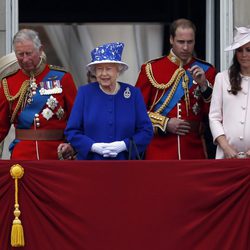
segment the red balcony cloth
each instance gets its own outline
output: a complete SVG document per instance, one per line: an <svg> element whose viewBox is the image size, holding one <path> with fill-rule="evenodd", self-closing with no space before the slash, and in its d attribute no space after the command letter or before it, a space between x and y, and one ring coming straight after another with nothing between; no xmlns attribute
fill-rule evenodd
<svg viewBox="0 0 250 250"><path fill-rule="evenodd" d="M10 167L17 163L23 167L25 172L19 183L19 202L21 214L20 218L24 229L25 245L24 250L250 250L250 160L188 160L186 161L19 161L0 161L0 250L19 249L10 247L10 238L14 207L14 181L9 173Z"/></svg>

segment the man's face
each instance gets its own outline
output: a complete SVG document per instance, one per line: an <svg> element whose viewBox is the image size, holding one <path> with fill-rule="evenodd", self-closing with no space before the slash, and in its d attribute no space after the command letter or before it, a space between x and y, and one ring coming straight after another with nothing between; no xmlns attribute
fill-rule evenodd
<svg viewBox="0 0 250 250"><path fill-rule="evenodd" d="M19 64L21 68L27 72L35 71L36 68L40 61L40 58L42 51L41 47L40 49L35 48L33 42L28 40L25 41L16 43L15 46L15 53Z"/></svg>
<svg viewBox="0 0 250 250"><path fill-rule="evenodd" d="M195 35L193 29L189 28L186 28L178 27L176 31L176 33L175 37L170 36L170 44L172 45L172 49L175 55L180 58L183 62L184 64L188 63L189 59L191 58L193 53L195 42Z"/></svg>

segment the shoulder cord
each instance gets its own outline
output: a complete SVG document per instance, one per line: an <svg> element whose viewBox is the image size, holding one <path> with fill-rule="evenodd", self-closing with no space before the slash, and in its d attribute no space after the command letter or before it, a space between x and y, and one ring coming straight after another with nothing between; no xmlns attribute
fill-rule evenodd
<svg viewBox="0 0 250 250"><path fill-rule="evenodd" d="M147 63L145 67L146 73L147 76L149 80L154 87L158 89L165 89L171 86L177 79L180 73L181 74L182 74L183 68L180 67L175 71L170 80L168 83L158 83L155 79L153 75L152 67L151 63Z"/></svg>
<svg viewBox="0 0 250 250"><path fill-rule="evenodd" d="M11 118L11 122L12 124L14 120L18 111L20 108L25 98L25 96L27 92L27 90L30 84L30 82L29 80L25 80L22 84L21 88L19 90L16 95L12 96L10 94L8 86L7 80L5 77L2 82L3 84L4 93L6 97L6 99L10 102L10 106L12 102L18 98L18 101L16 106L12 114Z"/></svg>
<svg viewBox="0 0 250 250"><path fill-rule="evenodd" d="M174 84L169 93L163 104L154 112L159 113L161 113L166 107L169 103L173 96L176 90L180 80L183 75L184 75L184 78L182 83L183 89L184 87L186 105L190 105L186 103L189 103L188 87L187 86L188 82L188 78L183 68L179 67L175 72L168 83L164 84L165 83L158 83L153 76L152 67L150 63L147 63L145 68L147 77L154 87L158 89L164 90ZM156 103L155 103L150 107L152 108Z"/></svg>

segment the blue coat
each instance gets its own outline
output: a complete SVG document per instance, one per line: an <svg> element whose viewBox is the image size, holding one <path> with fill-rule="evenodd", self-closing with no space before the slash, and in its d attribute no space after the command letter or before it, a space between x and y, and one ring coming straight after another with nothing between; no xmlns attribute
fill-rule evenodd
<svg viewBox="0 0 250 250"><path fill-rule="evenodd" d="M115 159L124 160L128 159L128 151L124 151L118 154L117 158L104 158L100 155L92 152L90 150L93 143L110 142L123 140L129 150L129 139L133 138L140 153L144 151L149 143L153 136L153 129L152 124L148 116L142 95L139 89L126 83L120 83L120 89L116 95L106 95L99 87L99 83L95 82L79 87L76 99L69 118L65 132L66 138L68 140L78 153L77 158L81 160ZM132 158L135 159L136 155L134 149L132 153ZM126 93L131 93L127 97Z"/></svg>

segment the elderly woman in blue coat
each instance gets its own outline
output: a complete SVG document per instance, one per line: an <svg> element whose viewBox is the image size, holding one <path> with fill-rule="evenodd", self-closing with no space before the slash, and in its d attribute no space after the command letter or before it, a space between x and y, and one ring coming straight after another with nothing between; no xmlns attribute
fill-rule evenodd
<svg viewBox="0 0 250 250"><path fill-rule="evenodd" d="M139 89L129 84L117 81L119 75L129 68L127 64L121 61L124 44L119 42L115 42L102 45L94 49L91 53L92 61L87 65L87 69L96 77L96 81L79 87L78 92L65 132L67 139L77 152L77 159L82 160L97 160L110 159L124 160L128 159L130 144L132 139L136 147L132 148L131 159L136 159L136 148L141 154L145 150L153 135L153 130L151 122L148 116L143 98Z"/></svg>

